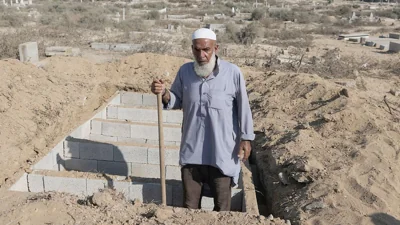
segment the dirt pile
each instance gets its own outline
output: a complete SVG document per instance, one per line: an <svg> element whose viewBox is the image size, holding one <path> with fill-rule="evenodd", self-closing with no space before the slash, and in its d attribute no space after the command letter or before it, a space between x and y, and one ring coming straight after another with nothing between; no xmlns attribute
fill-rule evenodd
<svg viewBox="0 0 400 225"><path fill-rule="evenodd" d="M124 224L128 225L139 224L149 225L160 224L187 224L200 225L219 224L223 225L228 224L253 224L276 225L285 225L285 222L279 219L269 220L263 216L251 215L246 213L230 212L224 212L220 213L197 210L190 210L182 208L163 207L153 204L143 204L137 200L133 204L125 201L122 195L106 189L104 192L96 195L97 204L102 199L107 201L106 204L95 205L91 198L83 200L73 196L60 193L50 193L20 196L21 194L10 196L7 200L14 198L13 202L17 206L4 209L3 204L0 208L0 220L4 224L10 223L11 224Z"/></svg>
<svg viewBox="0 0 400 225"><path fill-rule="evenodd" d="M360 77L354 80L326 80L314 75L273 74L250 76L249 83L257 129L259 130L257 141L258 149L257 157L264 184L268 190L269 205L271 212L286 218L291 218L303 224L391 224L393 217L400 218L400 211L398 205L400 201L399 159L400 143L400 98L388 93L390 89L400 89L399 78L381 79Z"/></svg>

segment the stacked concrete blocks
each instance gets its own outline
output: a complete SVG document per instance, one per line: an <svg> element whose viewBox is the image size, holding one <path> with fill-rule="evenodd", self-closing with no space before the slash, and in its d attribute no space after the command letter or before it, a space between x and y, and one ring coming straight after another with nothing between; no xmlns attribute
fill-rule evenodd
<svg viewBox="0 0 400 225"><path fill-rule="evenodd" d="M161 199L160 184L156 183L137 183L125 181L114 181L110 182L102 179L93 179L70 177L65 177L47 176L39 174L25 174L23 178L27 179L27 189L24 191L37 192L49 192L53 191L58 192L64 192L84 197L92 195L100 190L107 188L112 188L119 192L123 193L128 200L132 200L138 199L144 202L148 203L152 202L157 203L161 203ZM176 185L167 185L167 205L177 206L182 204L172 199L182 199L178 195L182 192L174 188Z"/></svg>
<svg viewBox="0 0 400 225"><path fill-rule="evenodd" d="M154 108L157 104L156 95L122 92L114 96L107 106L97 112L95 116L74 130L62 140L44 157L31 168L35 171L30 174L25 174L12 186L11 190L38 192L58 191L70 193L81 196L87 196L105 188L113 188L122 193L130 200L139 199L145 202L154 202L158 203L161 201L160 186L154 179L159 179L160 175L158 140L157 113ZM182 186L176 182L181 180L179 161L179 148L181 136L182 111L164 111L163 116L165 140L165 167L167 183L167 205L182 206ZM123 182L114 180L90 179L85 176L71 177L60 176L50 175L44 175L40 170L50 170L54 171L71 170L83 172L101 173L115 175L130 176L134 182ZM242 211L243 198L244 195L242 189L232 189L232 209ZM203 197L202 208L211 210L214 206L211 198Z"/></svg>
<svg viewBox="0 0 400 225"><path fill-rule="evenodd" d="M91 122L91 127L90 138L94 138L99 141L120 141L142 143L146 143L156 145L158 145L158 126L157 124L125 122L121 121L113 120L115 121L110 120L94 119ZM171 146L179 146L181 139L181 127L174 125L164 125L164 141L166 145Z"/></svg>
<svg viewBox="0 0 400 225"><path fill-rule="evenodd" d="M118 146L107 143L101 143L84 140L73 139L64 141L63 160L62 158L63 164L66 170L74 170L84 172L98 172L117 175L154 178L158 178L160 175L160 168L158 158L158 149L154 147L134 145L118 145ZM179 151L176 147L175 149L165 149L166 173L166 179L180 180L180 174L178 161L179 155Z"/></svg>
<svg viewBox="0 0 400 225"><path fill-rule="evenodd" d="M119 106L111 105L107 107L106 119L128 120L130 121L137 122L154 123L158 123L158 115L157 111L153 109L139 108L128 107L124 106ZM181 111L177 111L173 110L174 111L163 111L163 123L168 124L177 125L181 125L183 116Z"/></svg>

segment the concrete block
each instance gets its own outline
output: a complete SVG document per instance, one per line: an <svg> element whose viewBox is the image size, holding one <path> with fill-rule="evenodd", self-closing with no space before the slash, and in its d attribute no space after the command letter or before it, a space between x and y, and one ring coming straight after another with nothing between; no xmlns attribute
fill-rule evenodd
<svg viewBox="0 0 400 225"><path fill-rule="evenodd" d="M130 182L126 182L114 181L113 184L113 188L118 192L122 193L125 197L127 199L129 199L130 193L130 188L131 184Z"/></svg>
<svg viewBox="0 0 400 225"><path fill-rule="evenodd" d="M121 103L122 105L135 106L142 105L142 95L141 93L129 92L122 92L121 95Z"/></svg>
<svg viewBox="0 0 400 225"><path fill-rule="evenodd" d="M135 177L152 178L160 178L160 167L159 165L147 164L142 164L132 163L131 171L131 175Z"/></svg>
<svg viewBox="0 0 400 225"><path fill-rule="evenodd" d="M146 142L147 144L152 145L159 146L159 140L149 140L149 138ZM164 145L167 146L176 146L176 142L174 141L165 141L164 139Z"/></svg>
<svg viewBox="0 0 400 225"><path fill-rule="evenodd" d="M97 112L93 118L91 119L106 119L106 113L105 109L100 110L102 111Z"/></svg>
<svg viewBox="0 0 400 225"><path fill-rule="evenodd" d="M145 203L154 203L158 204L161 203L162 199L161 194L161 188L160 184L149 183L146 183L142 184L132 184L130 187L130 191L129 198L130 200L139 199ZM167 205L172 205L173 194L172 186L167 184L166 189Z"/></svg>
<svg viewBox="0 0 400 225"><path fill-rule="evenodd" d="M65 169L65 160L66 158L64 156L64 140L62 141L60 141L52 150L49 154L53 155L52 156L53 164L52 162L53 166L52 170L59 171L64 171Z"/></svg>
<svg viewBox="0 0 400 225"><path fill-rule="evenodd" d="M86 188L87 186L87 196L90 196L94 194L95 193L99 192L99 190L103 190L103 189L107 188L107 180L103 180L87 179L87 183Z"/></svg>
<svg viewBox="0 0 400 225"><path fill-rule="evenodd" d="M94 43L90 43L90 47L97 50L110 50L110 44L106 43L98 43L92 42Z"/></svg>
<svg viewBox="0 0 400 225"><path fill-rule="evenodd" d="M11 191L15 191L28 192L28 174L26 173L24 173L10 188L9 190Z"/></svg>
<svg viewBox="0 0 400 225"><path fill-rule="evenodd" d="M60 192L64 192L77 195L80 196L86 196L86 179L82 178L59 177L58 177L44 176L43 181L44 179L44 184L45 190L46 192L53 191Z"/></svg>
<svg viewBox="0 0 400 225"><path fill-rule="evenodd" d="M179 207L183 207L183 189L182 185L173 185L173 189L172 196L173 200L172 202L172 206Z"/></svg>
<svg viewBox="0 0 400 225"><path fill-rule="evenodd" d="M169 165L178 166L179 164L179 150L177 149L165 149L165 165ZM148 151L148 163L151 164L159 164L159 148L149 148Z"/></svg>
<svg viewBox="0 0 400 225"><path fill-rule="evenodd" d="M164 136L165 140L170 141L181 141L181 128L179 127L174 128L170 127L164 127Z"/></svg>
<svg viewBox="0 0 400 225"><path fill-rule="evenodd" d="M147 125L132 124L131 129L131 133L132 137L139 138L141 138L151 140L158 140L158 130L157 126ZM179 127L164 127L164 139L165 143L170 142L182 141L181 140L181 128Z"/></svg>
<svg viewBox="0 0 400 225"><path fill-rule="evenodd" d="M131 137L134 138L140 138L154 140L158 140L158 133L157 126L143 125L136 124L132 124L131 129ZM164 130L165 132L165 127Z"/></svg>
<svg viewBox="0 0 400 225"><path fill-rule="evenodd" d="M45 55L48 56L78 56L82 53L81 52L79 48L66 47L62 46L49 46L51 47L46 47L45 51Z"/></svg>
<svg viewBox="0 0 400 225"><path fill-rule="evenodd" d="M94 134L101 135L102 133L102 121L96 120L91 120L90 123L91 123L91 127L90 134Z"/></svg>
<svg viewBox="0 0 400 225"><path fill-rule="evenodd" d="M157 105L157 96L153 94L143 94L143 105L146 106L152 106L156 107Z"/></svg>
<svg viewBox="0 0 400 225"><path fill-rule="evenodd" d="M86 121L85 123L81 125L82 128L81 133L82 131L81 135L82 140L83 139L87 139L89 137L91 129L91 121Z"/></svg>
<svg viewBox="0 0 400 225"><path fill-rule="evenodd" d="M118 119L122 120L126 120L140 122L146 122L157 123L158 121L158 112L154 109L128 108L130 107L118 107ZM163 122L166 123L177 124L181 124L182 122L183 115L181 111L172 111L164 110L162 114L163 114Z"/></svg>
<svg viewBox="0 0 400 225"><path fill-rule="evenodd" d="M69 136L74 138L83 139L88 137L90 133L90 121L86 122L77 128L73 131L71 132Z"/></svg>
<svg viewBox="0 0 400 225"><path fill-rule="evenodd" d="M80 158L83 159L87 159L104 160L108 160L113 161L113 145L104 143L88 142L82 142L79 144Z"/></svg>
<svg viewBox="0 0 400 225"><path fill-rule="evenodd" d="M399 51L400 53L400 42L390 42L389 47L389 51L398 53Z"/></svg>
<svg viewBox="0 0 400 225"><path fill-rule="evenodd" d="M118 119L118 107L116 106L111 106L113 105L107 107L107 119Z"/></svg>
<svg viewBox="0 0 400 225"><path fill-rule="evenodd" d="M181 173L180 166L166 166L166 179L169 180L181 180Z"/></svg>
<svg viewBox="0 0 400 225"><path fill-rule="evenodd" d="M51 150L53 161L53 165L57 165L59 161L64 158L64 143L65 139L61 141Z"/></svg>
<svg viewBox="0 0 400 225"><path fill-rule="evenodd" d="M63 161L59 161L57 164L53 165L53 169L51 170L59 171L63 171L67 170L65 168L65 160L61 160Z"/></svg>
<svg viewBox="0 0 400 225"><path fill-rule="evenodd" d="M182 111L165 111L162 113L166 114L166 123L181 124L183 119L183 115Z"/></svg>
<svg viewBox="0 0 400 225"><path fill-rule="evenodd" d="M36 192L34 193L40 192L44 192L44 186L43 175L33 174L28 174L28 186L29 192Z"/></svg>
<svg viewBox="0 0 400 225"><path fill-rule="evenodd" d="M64 141L64 154L63 154L65 158L80 158L80 153L79 155L80 149L80 144L79 142L71 141Z"/></svg>
<svg viewBox="0 0 400 225"><path fill-rule="evenodd" d="M156 123L158 120L158 114L156 110L146 109L131 108L123 107L118 107L118 119L122 120L126 120L140 122L149 122ZM165 121L166 115L163 114L164 121Z"/></svg>
<svg viewBox="0 0 400 225"><path fill-rule="evenodd" d="M148 151L147 147L133 146L114 146L114 161L125 162L143 163L144 164L148 163Z"/></svg>
<svg viewBox="0 0 400 225"><path fill-rule="evenodd" d="M64 163L66 171L67 170L72 170L84 172L97 172L97 160L93 160L77 159L66 159Z"/></svg>
<svg viewBox="0 0 400 225"><path fill-rule="evenodd" d="M118 140L118 138L116 137L107 136L99 134L90 134L89 139L89 140L101 142L117 142Z"/></svg>
<svg viewBox="0 0 400 225"><path fill-rule="evenodd" d="M39 59L38 46L37 42L28 42L19 45L19 53L20 61L23 62L29 62L34 63L39 62Z"/></svg>
<svg viewBox="0 0 400 225"><path fill-rule="evenodd" d="M131 124L125 123L106 122L103 122L102 125L102 135L110 136L125 137L131 137Z"/></svg>
<svg viewBox="0 0 400 225"><path fill-rule="evenodd" d="M98 161L98 171L101 173L103 173L115 175L127 176L131 174L130 171L131 167L131 163L123 162L102 161Z"/></svg>
<svg viewBox="0 0 400 225"><path fill-rule="evenodd" d="M120 105L121 103L121 94L117 94L110 102L109 104L112 105Z"/></svg>
<svg viewBox="0 0 400 225"><path fill-rule="evenodd" d="M208 211L212 211L214 207L214 199L211 197L207 197L203 196L201 200L201 209L208 210Z"/></svg>
<svg viewBox="0 0 400 225"><path fill-rule="evenodd" d="M130 138L122 137L117 137L118 142L128 143L132 143L145 144L147 140L146 139L136 138L132 138L128 137Z"/></svg>
<svg viewBox="0 0 400 225"><path fill-rule="evenodd" d="M45 155L40 161L33 165L32 169L39 170L53 170L53 165L54 167L53 160L53 154L49 153L50 154Z"/></svg>
<svg viewBox="0 0 400 225"><path fill-rule="evenodd" d="M70 137L75 138L81 139L82 137L82 128L80 125L79 127L72 131L69 135Z"/></svg>

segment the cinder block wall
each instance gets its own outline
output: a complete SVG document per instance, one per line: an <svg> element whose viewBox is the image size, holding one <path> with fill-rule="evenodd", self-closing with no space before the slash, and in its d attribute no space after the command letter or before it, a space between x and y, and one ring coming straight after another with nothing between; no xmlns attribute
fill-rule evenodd
<svg viewBox="0 0 400 225"><path fill-rule="evenodd" d="M114 96L106 107L101 110L92 118L74 130L54 147L48 154L31 168L36 172L29 174L25 174L14 185L11 190L38 192L57 191L70 193L83 196L88 196L104 188L113 188L123 193L130 200L137 198L145 202L161 202L160 184L156 181L160 176L158 137L157 112L154 108L156 104L156 95L127 92L121 92ZM182 111L163 111L163 117L165 141L165 168L167 183L167 205L182 206L182 187L180 183L181 177L179 162L179 149L181 134ZM62 171L69 170L127 176L133 177L133 182L128 182L100 179L79 178L50 176L43 175L42 170ZM242 211L243 193L241 189L232 189L232 210ZM203 197L202 204L203 208L211 210L213 206L212 198ZM143 183L143 178L149 178L154 180Z"/></svg>

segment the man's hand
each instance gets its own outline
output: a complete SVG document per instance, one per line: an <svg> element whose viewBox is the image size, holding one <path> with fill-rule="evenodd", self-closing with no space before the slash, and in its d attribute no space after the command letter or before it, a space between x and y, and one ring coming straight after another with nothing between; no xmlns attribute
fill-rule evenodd
<svg viewBox="0 0 400 225"><path fill-rule="evenodd" d="M163 96L165 92L165 85L163 80L161 79L154 79L151 85L151 89L152 93L156 94L156 95L161 93Z"/></svg>
<svg viewBox="0 0 400 225"><path fill-rule="evenodd" d="M251 142L249 141L241 141L240 144L239 152L238 156L243 162L247 160L249 158L251 151Z"/></svg>

